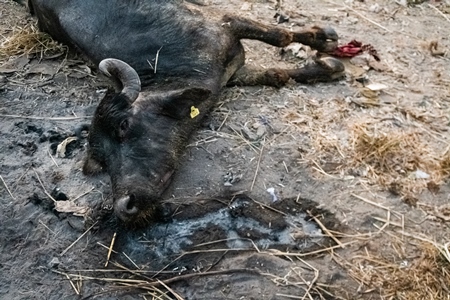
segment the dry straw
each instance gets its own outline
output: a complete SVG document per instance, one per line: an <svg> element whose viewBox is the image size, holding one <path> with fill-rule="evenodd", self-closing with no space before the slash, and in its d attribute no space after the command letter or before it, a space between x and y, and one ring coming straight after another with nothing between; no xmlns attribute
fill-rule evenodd
<svg viewBox="0 0 450 300"><path fill-rule="evenodd" d="M342 263L349 270L349 274L361 284L360 292L364 294L378 294L384 299L412 300L427 299L433 300L442 299L449 299L450 291L450 257L448 257L448 245L442 246L437 245L431 242L422 241L419 243L413 243L409 240L403 242L399 237L395 240L391 241L388 248L384 249L383 253L372 254L366 250L366 255L356 256L349 262Z"/></svg>
<svg viewBox="0 0 450 300"><path fill-rule="evenodd" d="M304 155L303 160L309 163L313 169L330 178L340 178L336 174L343 176L353 175L375 184L379 184L394 194L400 195L407 202L414 205L420 192L427 188L432 191L433 187L437 187L450 177L450 149L443 147L443 142L433 139L424 128L419 128L415 126L406 126L402 128L384 125L375 119L359 119L346 126L346 131L338 133L332 121L325 118L321 123L314 125L315 121L308 126L312 144L308 152Z"/></svg>
<svg viewBox="0 0 450 300"><path fill-rule="evenodd" d="M351 142L350 151L352 154L347 165L351 168L364 168L367 172L367 177L377 183L388 188L392 193L401 195L406 200L413 200L413 196L429 186L430 183L439 184L450 175L449 168L450 157L448 153L443 155L437 155L438 151L431 146L421 132L415 129L405 130L395 128L391 129L377 129L377 126L372 126L364 124L355 124L351 129Z"/></svg>
<svg viewBox="0 0 450 300"><path fill-rule="evenodd" d="M61 54L67 51L67 47L53 40L49 35L38 30L37 26L34 24L28 24L22 27L17 27L13 29L12 34L6 37L0 45L0 57L6 57L10 56L36 54L42 57L47 56L52 56Z"/></svg>

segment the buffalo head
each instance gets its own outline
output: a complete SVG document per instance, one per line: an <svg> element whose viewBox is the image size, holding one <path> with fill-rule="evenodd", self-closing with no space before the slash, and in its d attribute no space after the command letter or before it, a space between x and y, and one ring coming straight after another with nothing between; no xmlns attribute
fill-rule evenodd
<svg viewBox="0 0 450 300"><path fill-rule="evenodd" d="M85 174L94 174L105 170L111 179L114 202L114 212L120 219L129 224L142 224L155 217L162 192L166 189L190 134L198 124L201 117L194 118L190 117L191 106L201 107L210 97L211 92L207 89L194 87L173 89L165 88L151 91L141 92L141 85L139 77L135 70L124 62L116 59L104 59L99 66L99 70L114 81L120 88L115 91L108 91L98 106L89 130L88 142L89 146L83 168Z"/></svg>

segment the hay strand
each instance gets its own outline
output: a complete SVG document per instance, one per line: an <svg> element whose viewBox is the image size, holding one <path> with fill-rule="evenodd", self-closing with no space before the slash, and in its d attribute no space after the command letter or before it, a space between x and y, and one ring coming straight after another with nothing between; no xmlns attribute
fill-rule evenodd
<svg viewBox="0 0 450 300"><path fill-rule="evenodd" d="M61 55L68 50L67 46L61 44L52 39L49 34L39 31L35 24L27 24L26 26L13 28L11 35L7 37L0 45L0 57L16 56L21 55L39 54L41 57L50 56Z"/></svg>
<svg viewBox="0 0 450 300"><path fill-rule="evenodd" d="M111 240L110 246L109 246L106 260L105 265L105 267L107 267L109 262L110 258L113 248L116 237L116 233L115 231Z"/></svg>
<svg viewBox="0 0 450 300"><path fill-rule="evenodd" d="M96 225L98 221L97 221L93 224L82 234L72 243L65 249L60 253L60 256L62 256L69 250L82 238Z"/></svg>

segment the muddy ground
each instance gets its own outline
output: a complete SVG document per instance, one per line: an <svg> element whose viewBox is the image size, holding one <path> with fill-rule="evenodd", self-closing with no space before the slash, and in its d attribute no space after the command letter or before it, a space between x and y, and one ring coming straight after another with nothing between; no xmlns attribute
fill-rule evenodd
<svg viewBox="0 0 450 300"><path fill-rule="evenodd" d="M360 60L346 61L347 76L340 81L306 86L292 83L280 89L261 87L226 88L216 107L187 147L182 166L164 197L178 211L174 219L162 221L144 230L130 233L123 229L110 213L110 185L107 176L85 177L80 171L86 140L69 142L65 154L56 148L67 138L73 136L76 127L89 121L109 82L96 76L96 68L73 53L59 55L3 56L0 62L0 176L0 299L79 299L86 297L106 299L175 299L174 292L184 299L386 299L387 286L373 284L354 270L374 267L355 258L372 255L388 258L394 264L411 264L422 255L417 237L442 244L450 240L448 205L450 187L447 178L422 168L398 171L407 179L416 174L411 187L399 193L350 163L356 159L344 149L352 145L352 125L368 121L393 131L417 127L424 134L418 139L440 155L448 151L450 140L448 130L450 114L450 4L441 0L408 5L393 1L347 1L343 4L330 1L303 1L285 0L280 8L291 19L276 26L297 30L309 25L331 25L339 33L342 45L354 39L373 46L381 58L380 63L365 55ZM245 41L248 64L266 67L301 64L310 53L308 49L281 54L279 49L253 41ZM274 1L232 1L210 0L209 7L247 16L265 23L276 24ZM11 1L0 0L0 35L3 43L21 27L34 22L22 7ZM338 247L311 216L340 238ZM115 234L115 241L109 264L105 267L109 247ZM382 91L363 89L368 83L377 83ZM148 284L155 279L167 280L167 286ZM268 188L272 188L279 202L274 202ZM47 193L60 201L57 208ZM400 289L395 299L403 299ZM166 296L160 296L166 290L173 290ZM417 156L423 155L417 144ZM251 198L234 196L242 193Z"/></svg>

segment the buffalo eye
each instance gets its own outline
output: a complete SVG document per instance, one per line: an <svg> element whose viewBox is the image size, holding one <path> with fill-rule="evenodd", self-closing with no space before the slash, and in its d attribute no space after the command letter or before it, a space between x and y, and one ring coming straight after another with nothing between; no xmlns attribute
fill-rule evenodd
<svg viewBox="0 0 450 300"><path fill-rule="evenodd" d="M129 128L129 121L130 120L126 119L122 121L121 121L119 126L119 130L118 134L120 138L124 138Z"/></svg>

